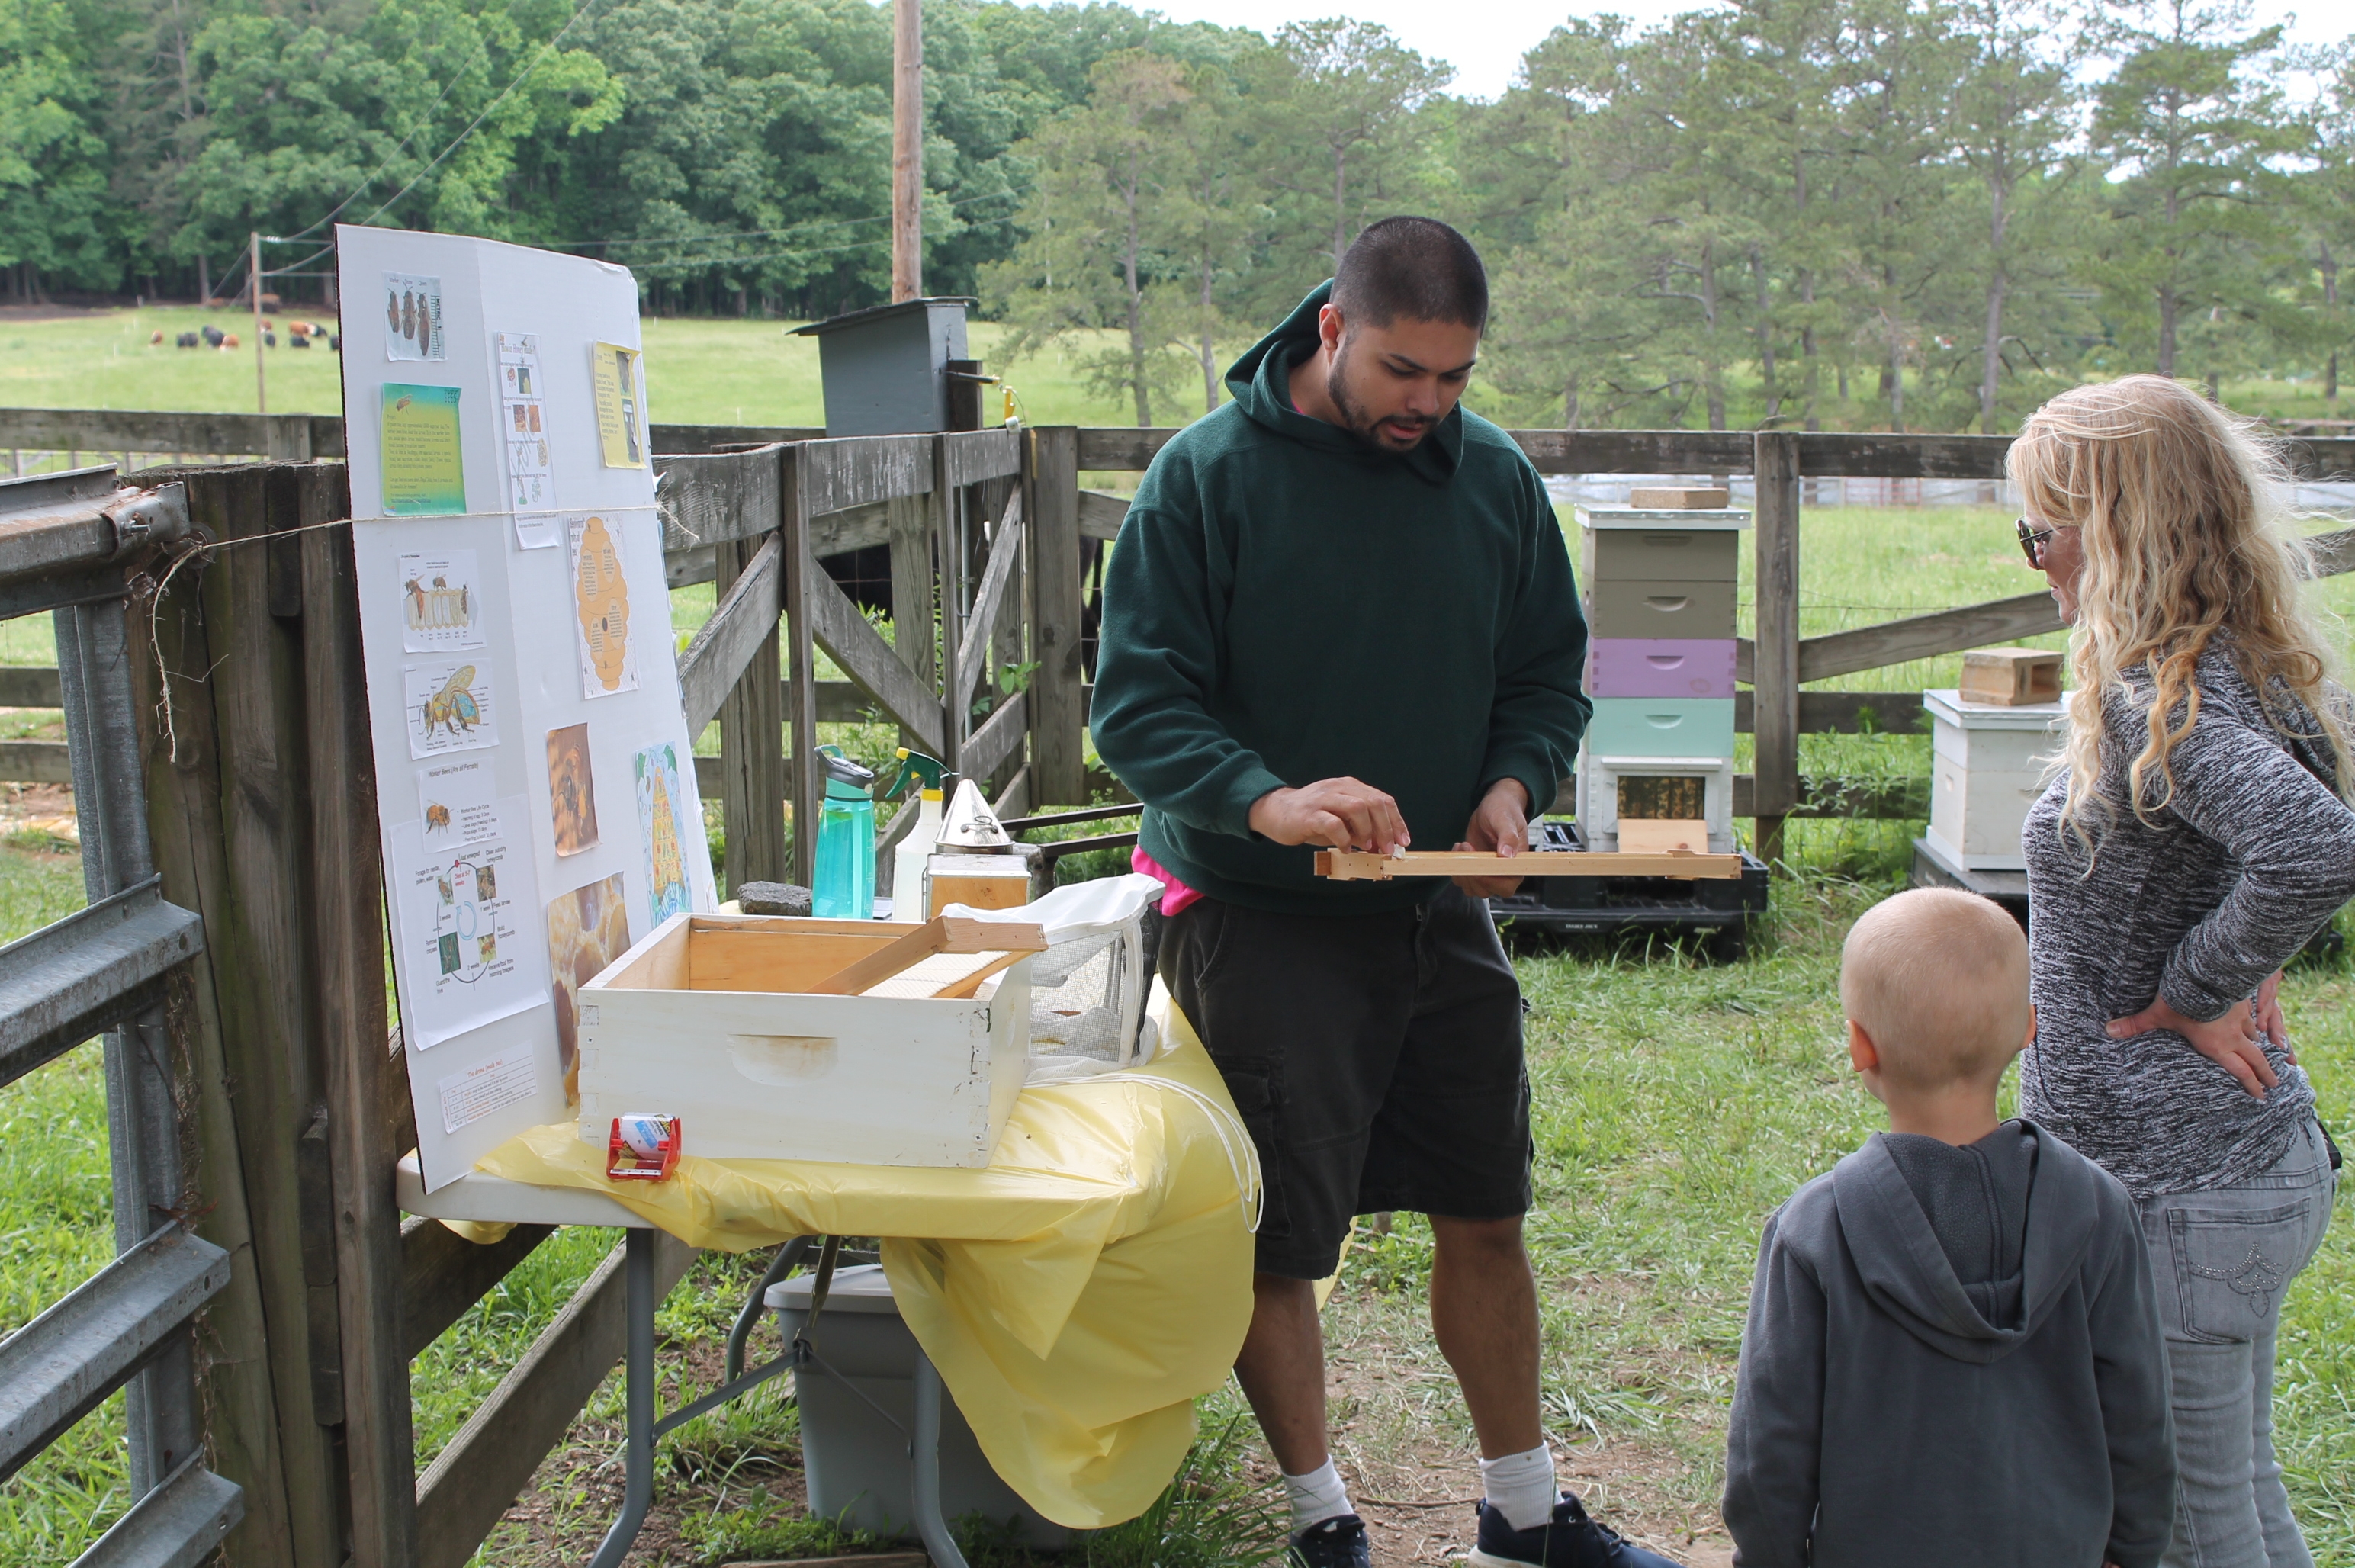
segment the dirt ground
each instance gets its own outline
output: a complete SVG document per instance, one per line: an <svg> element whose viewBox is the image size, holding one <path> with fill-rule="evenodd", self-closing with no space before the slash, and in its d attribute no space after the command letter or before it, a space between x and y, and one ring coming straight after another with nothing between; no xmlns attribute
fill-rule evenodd
<svg viewBox="0 0 2355 1568"><path fill-rule="evenodd" d="M1344 1296L1327 1307L1331 1407L1338 1463L1372 1534L1377 1568L1444 1564L1463 1558L1473 1541L1473 1502L1478 1495L1476 1453L1452 1381L1433 1345L1419 1304L1393 1298ZM1731 1547L1711 1507L1684 1506L1692 1484L1682 1461L1663 1445L1590 1442L1556 1450L1561 1480L1625 1537L1693 1568L1731 1568ZM503 1568L576 1563L588 1558L622 1505L621 1424L583 1414L485 1545L483 1562ZM628 1568L686 1568L703 1560L681 1540L681 1521L769 1498L800 1506L806 1495L796 1446L789 1443L742 1462L725 1477L673 1464L657 1471L655 1500ZM664 1368L681 1368L706 1387L718 1381L722 1347L702 1342L662 1350ZM1277 1472L1263 1454L1252 1462L1252 1477L1273 1488Z"/></svg>

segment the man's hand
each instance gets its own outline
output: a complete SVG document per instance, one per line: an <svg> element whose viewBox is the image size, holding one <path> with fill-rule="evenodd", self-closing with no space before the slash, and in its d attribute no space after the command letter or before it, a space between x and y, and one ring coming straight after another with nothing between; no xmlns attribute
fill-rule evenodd
<svg viewBox="0 0 2355 1568"><path fill-rule="evenodd" d="M1529 795L1526 786L1513 779L1500 779L1491 785L1472 816L1466 828L1466 840L1454 846L1458 850L1474 850L1512 857L1526 849ZM1467 896L1476 899L1509 896L1518 890L1522 879L1516 877L1483 877L1464 876L1451 879Z"/></svg>
<svg viewBox="0 0 2355 1568"><path fill-rule="evenodd" d="M1248 823L1252 831L1280 845L1313 844L1340 849L1363 849L1388 855L1393 847L1405 847L1412 841L1394 798L1352 777L1322 780L1301 788L1281 787L1259 798L1249 810Z"/></svg>
<svg viewBox="0 0 2355 1568"><path fill-rule="evenodd" d="M2217 1019L2203 1022L2188 1018L2159 997L2138 1013L2109 1021L2107 1034L2120 1040L2158 1029L2174 1031L2234 1077L2247 1093L2261 1099L2279 1081L2261 1048L2266 1031L2254 1001L2238 1002Z"/></svg>

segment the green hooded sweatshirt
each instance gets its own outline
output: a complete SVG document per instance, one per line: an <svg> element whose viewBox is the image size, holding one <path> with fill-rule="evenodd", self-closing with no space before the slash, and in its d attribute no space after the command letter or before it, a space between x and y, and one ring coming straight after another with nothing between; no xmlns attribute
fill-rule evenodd
<svg viewBox="0 0 2355 1568"><path fill-rule="evenodd" d="M1408 453L1393 455L1293 408L1289 369L1315 348L1327 283L1227 372L1233 401L1180 432L1154 459L1109 556L1091 727L1099 756L1146 805L1139 841L1147 854L1186 884L1219 900L1275 912L1340 914L1409 907L1437 890L1435 880L1338 883L1314 877L1311 848L1279 846L1249 829L1250 806L1274 788L1350 775L1395 796L1417 848L1452 848L1489 784L1508 777L1523 783L1536 813L1548 809L1570 770L1592 707L1581 689L1586 631L1560 524L1539 475L1508 434L1458 406Z"/></svg>

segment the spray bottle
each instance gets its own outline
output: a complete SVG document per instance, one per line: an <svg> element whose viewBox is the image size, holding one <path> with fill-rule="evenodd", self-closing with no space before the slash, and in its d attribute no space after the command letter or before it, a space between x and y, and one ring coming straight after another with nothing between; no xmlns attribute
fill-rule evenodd
<svg viewBox="0 0 2355 1568"><path fill-rule="evenodd" d="M917 820L894 851L891 893L893 921L924 921L923 869L937 840L943 818L943 767L940 761L902 747L898 752L901 769L893 787L894 795L912 778L920 786Z"/></svg>

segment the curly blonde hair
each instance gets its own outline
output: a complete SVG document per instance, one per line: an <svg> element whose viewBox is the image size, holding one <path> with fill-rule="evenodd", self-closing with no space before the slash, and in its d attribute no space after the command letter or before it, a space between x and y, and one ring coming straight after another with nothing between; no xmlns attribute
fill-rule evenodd
<svg viewBox="0 0 2355 1568"><path fill-rule="evenodd" d="M2076 588L2080 610L2071 638L2070 734L2055 771L2065 767L2069 785L2061 824L2087 849L2111 807L2095 788L2103 767L2103 703L2115 694L2140 702L2123 675L2143 667L2150 677L2147 742L2127 766L2129 804L2144 823L2173 797L2169 753L2196 723L2201 701L2196 662L2213 645L2229 656L2282 734L2326 743L2342 798L2350 784L2350 733L2332 688L2338 664L2317 620L2302 603L2299 583L2317 575L2311 549L2289 530L2289 473L2278 449L2254 427L2167 377L2136 375L2062 393L2030 416L2008 454L2007 469L2033 520L2081 528L2083 565Z"/></svg>

